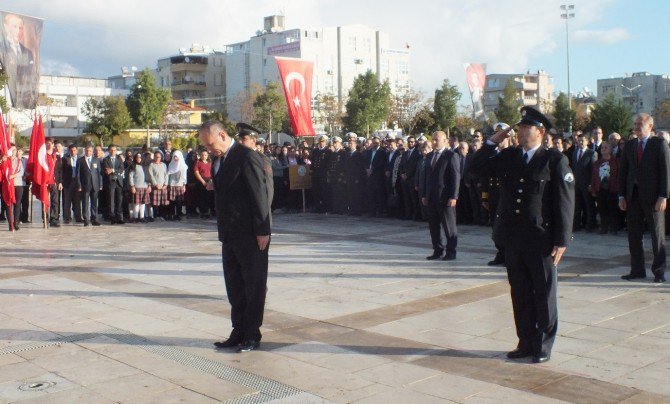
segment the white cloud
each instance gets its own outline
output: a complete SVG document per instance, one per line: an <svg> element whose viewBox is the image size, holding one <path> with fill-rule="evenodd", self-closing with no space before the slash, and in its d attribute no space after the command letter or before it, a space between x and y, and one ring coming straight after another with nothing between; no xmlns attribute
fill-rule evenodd
<svg viewBox="0 0 670 404"><path fill-rule="evenodd" d="M581 42L594 42L608 44L614 44L631 38L630 33L626 29L618 28L607 30L579 30L574 32L574 40Z"/></svg>
<svg viewBox="0 0 670 404"><path fill-rule="evenodd" d="M40 63L40 74L47 75L70 76L74 77L81 76L80 70L69 63L61 61L48 59L42 59Z"/></svg>
<svg viewBox="0 0 670 404"><path fill-rule="evenodd" d="M400 47L409 42L411 49L411 75L415 86L430 94L446 77L465 92L466 84L462 64L468 62L488 62L488 72L504 73L544 68L551 74L557 74L557 66L529 66L530 60L536 61L555 50L563 40L564 21L560 19L560 3L554 0L543 2L527 0L471 0L458 2L451 0L388 0L384 2L352 0L285 0L279 4L273 0L170 0L156 1L116 0L90 0L85 2L73 0L23 0L15 5L15 12L46 18L45 36L59 36L59 41L44 39L42 52L45 57L63 60L87 74L116 74L120 65L155 66L157 58L172 54L194 42L220 48L225 44L245 40L262 27L263 16L284 12L287 28L334 26L360 23L388 32L393 46ZM571 20L572 29L584 28L601 18L604 8L615 0L575 0L577 18ZM44 49L46 43L56 49ZM102 60L106 65L103 71L100 66Z"/></svg>

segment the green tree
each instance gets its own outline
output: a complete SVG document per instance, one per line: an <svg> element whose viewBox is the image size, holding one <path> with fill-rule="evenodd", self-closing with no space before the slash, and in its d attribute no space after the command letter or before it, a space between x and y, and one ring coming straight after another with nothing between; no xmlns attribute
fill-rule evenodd
<svg viewBox="0 0 670 404"><path fill-rule="evenodd" d="M498 106L495 113L497 120L511 125L519 121L520 117L518 95L514 85L514 81L511 77L507 82L503 91L502 97L499 100Z"/></svg>
<svg viewBox="0 0 670 404"><path fill-rule="evenodd" d="M280 90L278 83L274 82L269 82L265 89L260 92L253 101L254 117L252 124L260 130L269 133L275 133L281 130L283 122L287 120L287 110L284 97Z"/></svg>
<svg viewBox="0 0 670 404"><path fill-rule="evenodd" d="M410 133L413 135L417 135L421 133L428 135L436 129L436 122L432 111L428 105L426 105L421 109L420 109L414 117L412 125L413 129Z"/></svg>
<svg viewBox="0 0 670 404"><path fill-rule="evenodd" d="M104 145L106 137L118 135L130 128L133 123L123 98L119 96L118 97L108 96L101 99L89 98L82 107L82 112L88 119L85 131L97 136L100 145Z"/></svg>
<svg viewBox="0 0 670 404"><path fill-rule="evenodd" d="M4 88L8 83L9 79L8 74L5 72L4 68L0 67L0 89ZM0 107L2 111L6 111L8 110L8 106L6 98L4 96L0 96Z"/></svg>
<svg viewBox="0 0 670 404"><path fill-rule="evenodd" d="M433 107L434 118L438 128L447 131L454 127L456 122L457 110L457 104L461 97L462 96L456 85L451 85L447 78L443 82L441 87L435 90L435 95Z"/></svg>
<svg viewBox="0 0 670 404"><path fill-rule="evenodd" d="M206 122L210 120L216 120L222 123L225 129L228 134L236 134L236 127L235 123L231 121L225 109L221 110L212 111L207 113L203 113L202 118L203 122Z"/></svg>
<svg viewBox="0 0 670 404"><path fill-rule="evenodd" d="M391 101L391 94L390 87L387 80L380 84L377 74L367 70L367 72L355 78L353 85L349 93L345 107L346 113L344 120L346 130L361 134L364 133L369 135L371 131L378 130L386 120L389 112Z"/></svg>
<svg viewBox="0 0 670 404"><path fill-rule="evenodd" d="M633 112L630 107L624 104L623 100L617 99L613 93L609 93L608 95L594 106L591 112L591 122L593 126L600 126L605 134L613 132L619 132L623 137L627 135L632 126L632 120Z"/></svg>
<svg viewBox="0 0 670 404"><path fill-rule="evenodd" d="M406 90L392 97L391 108L390 108L388 121L392 124L397 124L403 131L403 133L408 134L413 132L414 118L420 110L424 107L426 103L424 95L421 91L410 89L406 89Z"/></svg>
<svg viewBox="0 0 670 404"><path fill-rule="evenodd" d="M654 118L654 126L660 128L666 128L670 127L670 99L666 99L661 102L654 110L652 115Z"/></svg>
<svg viewBox="0 0 670 404"><path fill-rule="evenodd" d="M561 91L554 102L554 114L555 122L557 129L561 132L566 132L575 125L576 112L574 108L570 109L568 107L568 98L566 94Z"/></svg>
<svg viewBox="0 0 670 404"><path fill-rule="evenodd" d="M316 98L316 116L317 122L323 124L328 133L335 133L340 131L343 121L343 115L337 97L331 94L319 94Z"/></svg>
<svg viewBox="0 0 670 404"><path fill-rule="evenodd" d="M136 83L132 86L131 91L126 100L126 104L132 118L137 125L147 129L147 137L146 144L150 147L150 134L149 130L152 125L160 124L166 107L170 99L170 93L168 89L161 88L157 86L154 78L149 69L145 69L137 75Z"/></svg>

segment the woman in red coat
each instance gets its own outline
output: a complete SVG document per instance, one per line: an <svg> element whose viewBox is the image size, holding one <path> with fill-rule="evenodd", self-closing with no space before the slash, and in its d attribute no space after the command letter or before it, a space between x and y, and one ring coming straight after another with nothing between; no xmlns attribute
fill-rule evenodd
<svg viewBox="0 0 670 404"><path fill-rule="evenodd" d="M615 235L620 227L619 219L620 215L618 204L617 187L619 158L612 156L612 148L609 142L603 142L600 149L601 157L593 165L592 177L590 186L592 195L597 198L597 207L601 222L600 234L605 234L609 231Z"/></svg>

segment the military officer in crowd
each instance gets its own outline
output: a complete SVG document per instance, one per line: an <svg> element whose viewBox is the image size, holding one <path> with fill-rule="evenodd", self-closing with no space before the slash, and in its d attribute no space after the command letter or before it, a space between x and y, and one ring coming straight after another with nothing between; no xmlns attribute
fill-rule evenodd
<svg viewBox="0 0 670 404"><path fill-rule="evenodd" d="M357 148L359 142L356 134L350 131L346 136L348 140L347 150L345 154L345 162L344 166L345 172L346 194L346 210L348 214L357 216L361 214L361 210L363 205L363 195L365 191L365 165L362 153Z"/></svg>
<svg viewBox="0 0 670 404"><path fill-rule="evenodd" d="M500 131L491 137L473 159L473 169L481 176L499 176L501 185L499 204L496 214L493 236L494 241L505 248L505 263L510 284L516 330L519 341L516 349L507 353L507 357L514 359L532 357L533 363L543 363L550 359L551 351L557 332L557 267L571 239L574 208L575 178L569 166L567 157L555 149L548 149L542 146L543 137L552 126L549 120L540 112L530 107L522 107L522 119L518 124L518 138L520 146L507 148L496 154L495 150L498 144L510 137L511 127Z"/></svg>
<svg viewBox="0 0 670 404"><path fill-rule="evenodd" d="M273 178L272 163L269 157L262 152L262 149L259 150L259 140L264 140L259 137L260 131L249 124L243 123L237 123L236 127L238 131L237 137L241 144L259 153L263 162L263 168L265 175L265 182L267 193L268 201L270 205L268 208L271 212L271 206L274 195L274 183Z"/></svg>
<svg viewBox="0 0 670 404"><path fill-rule="evenodd" d="M328 154L327 167L327 184L329 196L328 206L328 210L338 214L344 214L346 205L346 176L345 169L346 151L343 147L341 137L337 136L332 138L333 150Z"/></svg>
<svg viewBox="0 0 670 404"><path fill-rule="evenodd" d="M331 151L328 147L328 137L324 135L320 135L318 138L318 146L313 149L312 156L312 192L315 211L318 213L325 213L327 209L328 188L327 187L328 158Z"/></svg>

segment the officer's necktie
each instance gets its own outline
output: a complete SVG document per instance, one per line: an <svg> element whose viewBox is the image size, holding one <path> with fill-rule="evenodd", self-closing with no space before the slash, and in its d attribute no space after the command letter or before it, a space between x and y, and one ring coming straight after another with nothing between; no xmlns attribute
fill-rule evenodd
<svg viewBox="0 0 670 404"><path fill-rule="evenodd" d="M524 152L523 156L523 160L524 166L528 164L528 153L526 152Z"/></svg>
<svg viewBox="0 0 670 404"><path fill-rule="evenodd" d="M636 152L636 158L638 165L641 161L643 152L643 141L641 140L639 140Z"/></svg>
<svg viewBox="0 0 670 404"><path fill-rule="evenodd" d="M434 155L431 164L431 168L434 168L438 158L439 153L436 151L435 150Z"/></svg>

